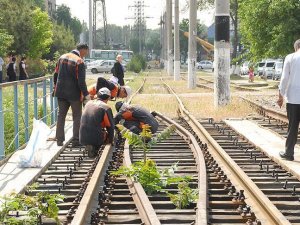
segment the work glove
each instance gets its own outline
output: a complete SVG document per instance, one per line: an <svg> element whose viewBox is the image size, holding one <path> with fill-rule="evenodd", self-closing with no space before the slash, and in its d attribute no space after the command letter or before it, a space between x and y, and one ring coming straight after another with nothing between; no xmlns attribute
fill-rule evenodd
<svg viewBox="0 0 300 225"><path fill-rule="evenodd" d="M91 99L90 95L86 95L83 100L83 104L84 106L88 103L87 102L91 100Z"/></svg>

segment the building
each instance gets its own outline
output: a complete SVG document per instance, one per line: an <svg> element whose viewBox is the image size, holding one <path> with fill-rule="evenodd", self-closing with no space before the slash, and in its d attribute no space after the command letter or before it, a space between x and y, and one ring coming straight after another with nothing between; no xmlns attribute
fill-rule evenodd
<svg viewBox="0 0 300 225"><path fill-rule="evenodd" d="M48 13L51 17L53 16L56 9L56 0L45 0L45 8Z"/></svg>

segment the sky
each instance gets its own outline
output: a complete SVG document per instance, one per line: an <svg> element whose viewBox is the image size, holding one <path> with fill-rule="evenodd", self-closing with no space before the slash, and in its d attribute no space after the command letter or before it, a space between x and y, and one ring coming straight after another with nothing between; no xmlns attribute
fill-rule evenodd
<svg viewBox="0 0 300 225"><path fill-rule="evenodd" d="M131 24L132 25L134 21L133 19L128 19L134 17L134 9L128 6L134 5L134 0L106 0L106 7L108 24L116 24L120 26ZM147 27L151 29L158 28L158 24L160 20L160 17L164 8L165 0L145 0L145 16L152 18L147 18ZM89 0L57 0L57 5L65 4L70 7L72 15L78 18L82 21L86 21L88 24L89 18ZM198 12L198 18L200 21L208 26L212 24L213 20L213 11L202 13ZM181 15L180 20L184 18L188 18L188 12L183 12L184 4L184 0L180 0Z"/></svg>

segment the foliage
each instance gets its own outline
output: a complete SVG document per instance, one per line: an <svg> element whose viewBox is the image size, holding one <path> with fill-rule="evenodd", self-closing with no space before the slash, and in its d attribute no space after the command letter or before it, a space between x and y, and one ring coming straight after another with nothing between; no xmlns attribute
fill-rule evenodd
<svg viewBox="0 0 300 225"><path fill-rule="evenodd" d="M188 38L183 35L183 33L181 33L180 36L180 45L181 55L183 56L183 60L186 61L187 57L188 49ZM205 25L197 23L197 36L203 39L206 39L207 37L207 28ZM182 32L185 32L189 30L189 19L184 19L180 22L179 27ZM200 52L202 47L199 45L197 45L197 51Z"/></svg>
<svg viewBox="0 0 300 225"><path fill-rule="evenodd" d="M35 7L34 1L20 0L13 1L5 0L0 0L0 14L2 18L0 25L0 29L4 29L9 35L13 36L13 42L8 50L12 51L19 55L28 55L34 58L37 58L46 53L49 49L49 45L51 44L52 36L52 27L48 17L47 13L41 11L41 9Z"/></svg>
<svg viewBox="0 0 300 225"><path fill-rule="evenodd" d="M57 22L59 25L63 25L67 28L68 28L72 31L75 41L77 42L79 41L79 37L82 31L82 25L78 18L74 17L74 19L71 15L71 13L70 8L63 4L59 6L58 6L55 14L55 18Z"/></svg>
<svg viewBox="0 0 300 225"><path fill-rule="evenodd" d="M34 196L30 196L23 194L19 194L13 193L0 199L1 204L0 213L0 220L1 224L5 222L5 224L14 225L25 225L23 224L33 225L37 223L37 219L38 215L41 215L58 220L58 213L59 209L57 203L63 202L64 196L57 194L50 194L46 192L41 192ZM28 211L27 216L22 217L17 219L12 217L10 213L17 211ZM27 188L28 191L34 190L38 186L34 185L35 186Z"/></svg>
<svg viewBox="0 0 300 225"><path fill-rule="evenodd" d="M195 189L194 190L189 187L189 183L187 181L183 181L178 184L178 188L179 190L177 194L167 193L170 198L170 199L175 206L179 209L182 209L188 207L191 203L195 203L197 200L199 196L198 195L198 191L199 190Z"/></svg>
<svg viewBox="0 0 300 225"><path fill-rule="evenodd" d="M173 165L169 168L163 170L159 170L156 165L154 161L146 158L146 153L150 150L153 145L155 145L162 140L167 139L171 133L175 131L175 126L170 126L153 138L149 126L145 125L140 135L137 135L131 132L120 124L117 125L117 126L121 133L122 137L127 139L130 145L134 148L139 148L143 150L144 154L144 159L145 160L133 163L129 168L123 166L119 168L119 170L112 173L114 175L123 175L131 178L135 181L140 183L143 187L146 193L150 195L156 192L166 192L174 204L178 208L183 208L187 207L190 203L195 202L198 197L197 194L197 190L192 190L189 186L189 182L192 178L188 176L175 176L175 172L178 168L177 163ZM179 191L177 194L170 194L165 189L170 185L178 185Z"/></svg>
<svg viewBox="0 0 300 225"><path fill-rule="evenodd" d="M117 172L114 172L114 175L125 175L125 176L133 178L135 181L140 183L143 187L146 193L151 194L155 192L161 191L162 188L161 175L158 170L154 161L147 158L146 162L137 162L133 164L130 168L125 167L121 167Z"/></svg>
<svg viewBox="0 0 300 225"><path fill-rule="evenodd" d="M58 59L57 55L61 55L66 53L70 51L75 48L76 43L75 42L74 36L71 30L63 25L60 25L56 23L54 23L53 26L53 42L50 48L50 50L49 54L45 55L46 58L51 60L55 60L55 64L56 63L56 59Z"/></svg>
<svg viewBox="0 0 300 225"><path fill-rule="evenodd" d="M159 30L151 30L147 31L146 41L145 45L147 52L152 52L156 55L160 55L161 47L160 39L160 35Z"/></svg>
<svg viewBox="0 0 300 225"><path fill-rule="evenodd" d="M146 62L145 58L141 55L134 55L131 60L127 65L128 70L137 73L141 72L141 70L145 70L147 65Z"/></svg>
<svg viewBox="0 0 300 225"><path fill-rule="evenodd" d="M299 25L300 16L299 12L300 4L299 0L275 0L271 1L267 0L244 0L240 5L239 13L240 15L240 28L244 45L249 49L249 53L255 60L259 60L263 58L283 56L293 51L293 44L295 40L299 39L300 31L300 23Z"/></svg>
<svg viewBox="0 0 300 225"><path fill-rule="evenodd" d="M53 41L52 40L53 33L52 29L52 24L46 12L42 12L40 8L36 8L32 13L32 22L33 30L32 37L29 42L29 48L28 55L33 58L39 58L50 50L50 45L51 45Z"/></svg>
<svg viewBox="0 0 300 225"><path fill-rule="evenodd" d="M144 161L146 164L146 160L147 156L146 153L155 145L163 140L168 139L166 138L170 137L171 133L175 132L175 126L173 125L170 126L164 130L160 133L155 136L157 137L152 137L152 135L149 124L143 125L142 130L142 132L138 135L133 133L122 125L120 124L119 124L115 126L117 126L121 133L122 137L127 139L130 145L134 148L139 148L143 150L144 154Z"/></svg>
<svg viewBox="0 0 300 225"><path fill-rule="evenodd" d="M0 56L4 56L7 52L7 51L13 42L13 36L8 34L5 30L1 29L0 30Z"/></svg>

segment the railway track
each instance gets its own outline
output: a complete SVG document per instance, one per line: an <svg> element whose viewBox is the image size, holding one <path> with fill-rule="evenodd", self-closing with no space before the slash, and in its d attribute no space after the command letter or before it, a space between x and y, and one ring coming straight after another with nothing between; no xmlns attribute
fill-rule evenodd
<svg viewBox="0 0 300 225"><path fill-rule="evenodd" d="M232 178L232 182L243 188L248 204L252 206L252 210L260 221L257 223L266 224L299 224L299 219L298 215L299 210L297 206L299 199L297 190L300 183L298 180L266 156L252 145L246 141L223 123L214 123L212 119L205 119L198 121L187 111L179 98L170 87L166 86L176 97L180 106L181 115L202 142L208 143L208 151L211 147L210 154L214 156L219 166L228 172L228 178Z"/></svg>

